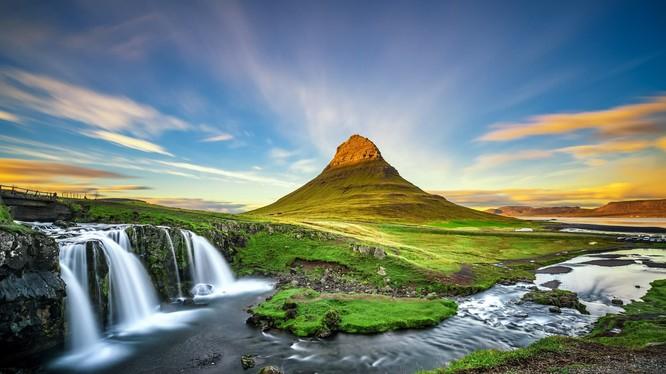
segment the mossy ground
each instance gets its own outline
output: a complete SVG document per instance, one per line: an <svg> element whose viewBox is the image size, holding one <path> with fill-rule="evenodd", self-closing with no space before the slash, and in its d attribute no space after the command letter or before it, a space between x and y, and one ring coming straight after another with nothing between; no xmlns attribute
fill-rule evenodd
<svg viewBox="0 0 666 374"><path fill-rule="evenodd" d="M544 338L527 347L509 351L487 350L476 351L459 360L452 362L448 367L434 370L428 373L451 373L471 371L481 371L502 368L501 372L513 372L528 360L533 361L532 365L538 366L538 361L544 359L544 354L549 353L557 354L575 350L577 345L595 346L594 345L618 347L629 350L644 348L651 345L661 345L666 344L666 279L652 282L652 287L644 297L642 302L637 302L626 305L624 313L616 315L608 315L598 320L592 332L583 338L553 337ZM575 358L568 365L577 365ZM620 329L619 333L611 332L616 328ZM578 358L583 361L583 356ZM594 349L604 349L598 347Z"/></svg>
<svg viewBox="0 0 666 374"><path fill-rule="evenodd" d="M454 301L439 299L431 300L412 298L392 298L387 296L337 293L321 293L308 289L288 289L279 291L270 299L251 309L253 314L261 318L270 320L275 327L288 330L298 336L310 336L332 331L340 331L348 333L376 333L399 329L430 327L456 314L457 306Z"/></svg>

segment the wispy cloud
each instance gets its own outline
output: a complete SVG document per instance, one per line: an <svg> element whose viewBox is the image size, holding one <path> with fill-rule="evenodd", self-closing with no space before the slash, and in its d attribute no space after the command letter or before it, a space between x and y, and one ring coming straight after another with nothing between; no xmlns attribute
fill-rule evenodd
<svg viewBox="0 0 666 374"><path fill-rule="evenodd" d="M189 123L176 117L165 114L150 106L138 103L126 97L108 95L41 75L34 74L19 70L11 69L0 70L0 98L17 106L22 106L34 111L61 118L73 120L90 127L116 133L125 132L143 137L157 135L170 130L185 130L192 127Z"/></svg>
<svg viewBox="0 0 666 374"><path fill-rule="evenodd" d="M491 127L495 128L477 139L483 141L505 141L523 138L532 136L562 134L573 132L585 129L591 129L603 135L619 136L652 133L657 133L664 130L666 114L666 96L657 96L643 103L624 105L605 110L574 113L541 115L530 118L527 122L519 123L498 124Z"/></svg>
<svg viewBox="0 0 666 374"><path fill-rule="evenodd" d="M465 169L468 172L476 172L486 170L506 164L517 161L534 160L547 158L553 155L553 151L543 150L524 150L520 151L507 153L484 154L477 157L473 165Z"/></svg>
<svg viewBox="0 0 666 374"><path fill-rule="evenodd" d="M87 136L104 140L125 147L149 153L156 153L172 157L174 156L161 146L147 141L119 134L101 130L97 130L82 133Z"/></svg>
<svg viewBox="0 0 666 374"><path fill-rule="evenodd" d="M316 163L316 159L301 159L292 163L289 167L289 171L304 174L308 174L316 172L320 168Z"/></svg>
<svg viewBox="0 0 666 374"><path fill-rule="evenodd" d="M239 213L247 210L247 206L245 204L226 202L208 200L197 198L157 198L149 197L147 198L140 198L140 199L150 203L155 204L185 209L204 210L214 211L226 213Z"/></svg>
<svg viewBox="0 0 666 374"><path fill-rule="evenodd" d="M250 172L246 172L230 171L218 168L205 166L182 162L174 162L155 160L156 163L180 169L192 171L212 175L217 175L230 178L234 180L246 182L252 182L285 187L293 187L295 184L274 178L260 176Z"/></svg>
<svg viewBox="0 0 666 374"><path fill-rule="evenodd" d="M10 184L24 185L28 184L33 185L41 185L57 183L61 183L66 180L118 179L121 178L128 178L128 176L122 174L91 168L77 166L56 162L50 162L33 160L13 159L0 159L0 179L3 183Z"/></svg>
<svg viewBox="0 0 666 374"><path fill-rule="evenodd" d="M217 142L233 140L234 139L233 135L227 133L224 133L220 134L208 137L202 140L204 142Z"/></svg>
<svg viewBox="0 0 666 374"><path fill-rule="evenodd" d="M15 115L11 113L4 111L0 110L0 121L7 121L9 122L20 123L20 122L19 118Z"/></svg>

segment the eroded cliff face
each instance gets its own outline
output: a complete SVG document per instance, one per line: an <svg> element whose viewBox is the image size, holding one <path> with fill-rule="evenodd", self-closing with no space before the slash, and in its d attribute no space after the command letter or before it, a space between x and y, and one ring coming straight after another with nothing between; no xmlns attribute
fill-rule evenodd
<svg viewBox="0 0 666 374"><path fill-rule="evenodd" d="M0 359L2 365L10 364L20 359L52 349L62 344L64 339L64 307L65 285L59 276L58 247L54 240L42 234L26 231L4 229L0 226L0 340L2 344L2 352Z"/></svg>

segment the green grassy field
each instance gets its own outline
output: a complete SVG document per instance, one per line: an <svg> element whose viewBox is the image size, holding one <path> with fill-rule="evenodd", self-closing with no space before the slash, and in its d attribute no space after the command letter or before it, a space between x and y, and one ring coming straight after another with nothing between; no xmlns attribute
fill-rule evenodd
<svg viewBox="0 0 666 374"><path fill-rule="evenodd" d="M456 313L457 307L453 301L439 299L435 300L417 299L402 299L376 295L347 294L337 293L320 293L307 289L289 289L280 291L270 299L253 308L252 313L257 316L268 320L277 328L288 330L298 336L327 335L332 332L339 331L350 333L376 333L399 329L428 327L435 325Z"/></svg>

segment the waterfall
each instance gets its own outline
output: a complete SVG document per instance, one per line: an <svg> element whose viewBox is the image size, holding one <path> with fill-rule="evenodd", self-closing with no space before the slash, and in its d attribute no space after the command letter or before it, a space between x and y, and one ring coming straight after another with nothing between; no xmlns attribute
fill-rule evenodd
<svg viewBox="0 0 666 374"><path fill-rule="evenodd" d="M149 276L140 261L133 253L129 252L129 240L122 240L128 236L122 230L114 230L108 234L114 236L119 235L121 243L126 244L126 248L108 236L93 234L85 238L89 240L96 240L100 242L109 266L109 297L112 308L112 322L120 326L132 325L153 314L159 304L157 297ZM122 231L122 233L114 233L117 231Z"/></svg>
<svg viewBox="0 0 666 374"><path fill-rule="evenodd" d="M178 294L178 297L181 298L183 297L181 287L181 282L178 265L174 246L169 232L167 228L162 228L163 231L167 239L167 242L169 246L172 255L174 267L176 278Z"/></svg>
<svg viewBox="0 0 666 374"><path fill-rule="evenodd" d="M76 243L63 246L60 252L60 260L61 276L66 285L67 295L67 315L69 334L69 345L71 350L76 351L81 350L95 343L100 337L99 329L89 300L86 253L86 243Z"/></svg>
<svg viewBox="0 0 666 374"><path fill-rule="evenodd" d="M212 284L217 290L221 290L232 285L235 281L234 276L230 268L218 250L204 238L190 231L184 230L182 232L185 238L188 251L188 256L191 260L190 265L193 275L194 284Z"/></svg>

